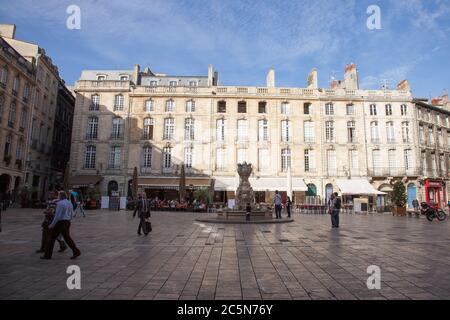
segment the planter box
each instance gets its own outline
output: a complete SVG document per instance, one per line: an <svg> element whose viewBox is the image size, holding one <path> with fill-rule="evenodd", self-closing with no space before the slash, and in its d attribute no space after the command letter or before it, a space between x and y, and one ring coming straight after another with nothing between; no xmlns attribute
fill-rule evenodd
<svg viewBox="0 0 450 320"><path fill-rule="evenodd" d="M403 207L393 206L392 209L391 209L394 216L406 216L406 207Z"/></svg>

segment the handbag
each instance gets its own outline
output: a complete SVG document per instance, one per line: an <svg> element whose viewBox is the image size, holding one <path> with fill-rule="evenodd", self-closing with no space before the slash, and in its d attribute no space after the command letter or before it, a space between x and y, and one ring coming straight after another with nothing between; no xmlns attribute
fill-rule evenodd
<svg viewBox="0 0 450 320"><path fill-rule="evenodd" d="M148 219L145 219L146 234L150 233L152 230L152 226L150 220L151 219L146 218Z"/></svg>

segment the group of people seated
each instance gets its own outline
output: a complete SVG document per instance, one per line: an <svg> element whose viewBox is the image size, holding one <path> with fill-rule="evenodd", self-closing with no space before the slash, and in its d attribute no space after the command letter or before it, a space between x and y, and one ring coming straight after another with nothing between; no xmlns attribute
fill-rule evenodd
<svg viewBox="0 0 450 320"><path fill-rule="evenodd" d="M172 199L173 200L159 199L156 197L150 200L152 210L169 211L187 211L191 210L195 212L196 211L207 211L207 204L201 201L195 199L191 201L189 200L182 200L180 201Z"/></svg>

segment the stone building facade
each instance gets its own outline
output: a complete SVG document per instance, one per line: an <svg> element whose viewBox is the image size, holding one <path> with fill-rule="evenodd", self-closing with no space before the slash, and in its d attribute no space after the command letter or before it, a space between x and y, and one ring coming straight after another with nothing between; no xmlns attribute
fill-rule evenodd
<svg viewBox="0 0 450 320"><path fill-rule="evenodd" d="M247 87L223 86L218 83L218 75L210 65L206 76L172 76L154 73L147 68L143 70L137 65L131 70L96 70L83 71L75 89L76 99L71 159L74 186L98 185L104 195L116 190L125 196L131 194L129 189L134 167L139 169L139 186L149 194L165 198L175 197L181 163L186 166L188 190L203 187L213 187L215 201L222 202L233 199L238 183L236 165L245 161L254 164L254 173L250 179L258 202L270 202L275 190L287 191L287 176L291 181L293 195L297 203L322 203L331 192L340 191L340 180L355 182L354 188L358 188L358 183L366 182L373 191L369 201L373 207L387 204L392 181L398 179L417 186L422 178L418 134L416 105L407 82L402 82L396 90L359 90L357 66L346 65L344 81L334 81L329 88L319 88L317 84L317 72L314 68L309 75L305 88L284 88L275 86L275 70L269 70L265 87ZM448 171L448 158L444 170ZM448 153L450 145L445 146Z"/></svg>

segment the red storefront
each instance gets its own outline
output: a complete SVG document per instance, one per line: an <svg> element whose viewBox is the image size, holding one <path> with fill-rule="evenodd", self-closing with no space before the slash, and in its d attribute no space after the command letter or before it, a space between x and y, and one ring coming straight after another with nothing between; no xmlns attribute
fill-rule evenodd
<svg viewBox="0 0 450 320"><path fill-rule="evenodd" d="M425 190L425 194L426 202L429 203L435 203L440 207L438 208L442 208L442 204L446 204L446 192L444 187L443 186L443 182L439 180L436 180L426 179L424 184Z"/></svg>

